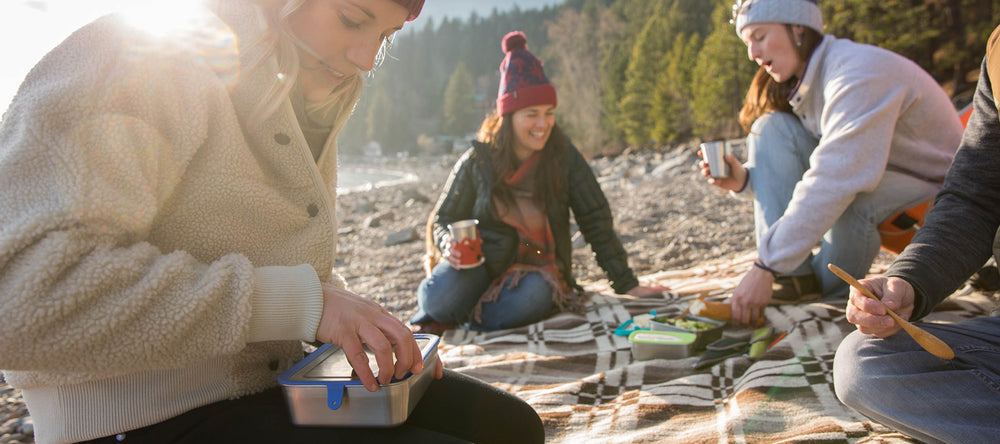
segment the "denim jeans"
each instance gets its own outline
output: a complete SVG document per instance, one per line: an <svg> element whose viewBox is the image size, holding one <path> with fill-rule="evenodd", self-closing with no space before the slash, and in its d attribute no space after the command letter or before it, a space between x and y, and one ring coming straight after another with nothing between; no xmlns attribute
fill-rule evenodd
<svg viewBox="0 0 1000 444"><path fill-rule="evenodd" d="M895 214L931 198L939 191L940 185L894 171L886 171L880 183L874 191L857 195L852 203L823 236L818 254L813 255L787 275L807 275L812 272L818 278L824 298L846 297L849 286L827 269L827 264L834 263L857 278L865 277L879 250L881 242L876 226ZM748 157L747 167L751 169L750 181L754 192L755 233L758 244L767 231L786 211L796 186L811 166L809 159L818 142L801 124L795 115L773 111L755 120L747 139Z"/></svg>
<svg viewBox="0 0 1000 444"><path fill-rule="evenodd" d="M855 331L846 337L837 350L833 372L836 394L843 403L872 419L928 443L979 443L996 442L1000 437L1000 317L980 317L952 324L921 323L920 326L949 344L957 356L952 360L940 359L924 351L904 330L884 340Z"/></svg>
<svg viewBox="0 0 1000 444"><path fill-rule="evenodd" d="M468 269L456 270L446 261L441 261L433 269L430 277L421 282L418 288L418 309L409 322L416 323L434 320L443 323L469 323L469 328L477 330L494 330L522 326L544 319L553 308L552 291L551 287L539 273L530 273L522 278L516 286L507 285L501 292L496 301L482 304L481 322L475 320L471 316L473 310L491 283L485 268L481 266Z"/></svg>

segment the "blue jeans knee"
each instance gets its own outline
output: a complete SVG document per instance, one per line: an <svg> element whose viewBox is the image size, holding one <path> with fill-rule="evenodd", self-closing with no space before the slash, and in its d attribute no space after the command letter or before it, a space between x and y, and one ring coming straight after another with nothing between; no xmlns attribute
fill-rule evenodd
<svg viewBox="0 0 1000 444"><path fill-rule="evenodd" d="M417 290L418 311L411 319L412 324L433 320L443 323L462 323L467 321L472 310L490 284L490 280L485 267L481 266L468 269L456 270L447 261L442 261L433 268L431 276L423 280Z"/></svg>
<svg viewBox="0 0 1000 444"><path fill-rule="evenodd" d="M481 316L482 322L472 322L472 328L487 330L494 330L521 326L542 320L549 315L553 307L552 289L548 282L538 272L526 274L514 287L508 282L496 301L483 304Z"/></svg>

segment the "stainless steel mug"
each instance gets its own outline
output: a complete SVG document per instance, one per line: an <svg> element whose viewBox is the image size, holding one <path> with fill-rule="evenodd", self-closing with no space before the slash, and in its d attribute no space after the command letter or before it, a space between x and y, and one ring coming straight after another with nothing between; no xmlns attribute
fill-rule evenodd
<svg viewBox="0 0 1000 444"><path fill-rule="evenodd" d="M728 153L728 143L721 141L705 142L700 145L703 160L708 164L710 177L715 178L725 178L729 176L729 167L724 158Z"/></svg>

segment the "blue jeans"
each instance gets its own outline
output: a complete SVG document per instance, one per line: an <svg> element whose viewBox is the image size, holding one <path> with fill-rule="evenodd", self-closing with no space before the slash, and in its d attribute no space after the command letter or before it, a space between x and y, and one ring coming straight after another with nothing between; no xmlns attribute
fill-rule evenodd
<svg viewBox="0 0 1000 444"><path fill-rule="evenodd" d="M872 419L923 441L953 443L979 443L996 442L1000 434L1000 317L980 317L952 324L921 323L920 326L949 344L957 355L953 360L940 359L923 350L904 330L888 338L880 339L856 331L847 336L837 350L833 372L836 394L843 403Z"/></svg>
<svg viewBox="0 0 1000 444"><path fill-rule="evenodd" d="M469 323L469 327L476 330L495 330L522 326L545 319L553 308L552 291L551 287L539 273L530 273L521 279L517 286L512 287L508 282L496 301L482 304L481 323L472 318L472 312L491 282L484 266L461 270L456 270L446 261L441 261L433 269L430 277L422 281L418 288L418 309L409 322L414 324L433 320L443 323Z"/></svg>
<svg viewBox="0 0 1000 444"><path fill-rule="evenodd" d="M827 264L834 263L857 278L865 277L879 250L881 242L877 226L899 212L932 198L939 191L940 185L894 171L886 171L875 191L860 194L822 237L819 253L807 259L788 275L806 275L813 273L817 278L824 297L846 297L849 286L827 269ZM767 230L785 213L796 186L810 167L810 157L818 142L801 124L796 116L780 112L772 112L755 120L747 139L748 155L747 167L751 169L750 181L754 192L755 233L758 244Z"/></svg>

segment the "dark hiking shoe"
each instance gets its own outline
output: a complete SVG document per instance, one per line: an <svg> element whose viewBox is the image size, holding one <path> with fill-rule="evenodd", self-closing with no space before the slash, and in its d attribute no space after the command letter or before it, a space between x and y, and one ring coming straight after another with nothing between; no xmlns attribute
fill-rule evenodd
<svg viewBox="0 0 1000 444"><path fill-rule="evenodd" d="M817 279L813 274L799 276L782 276L776 279L772 287L772 297L767 305L782 305L797 304L816 300L820 298L821 292Z"/></svg>

